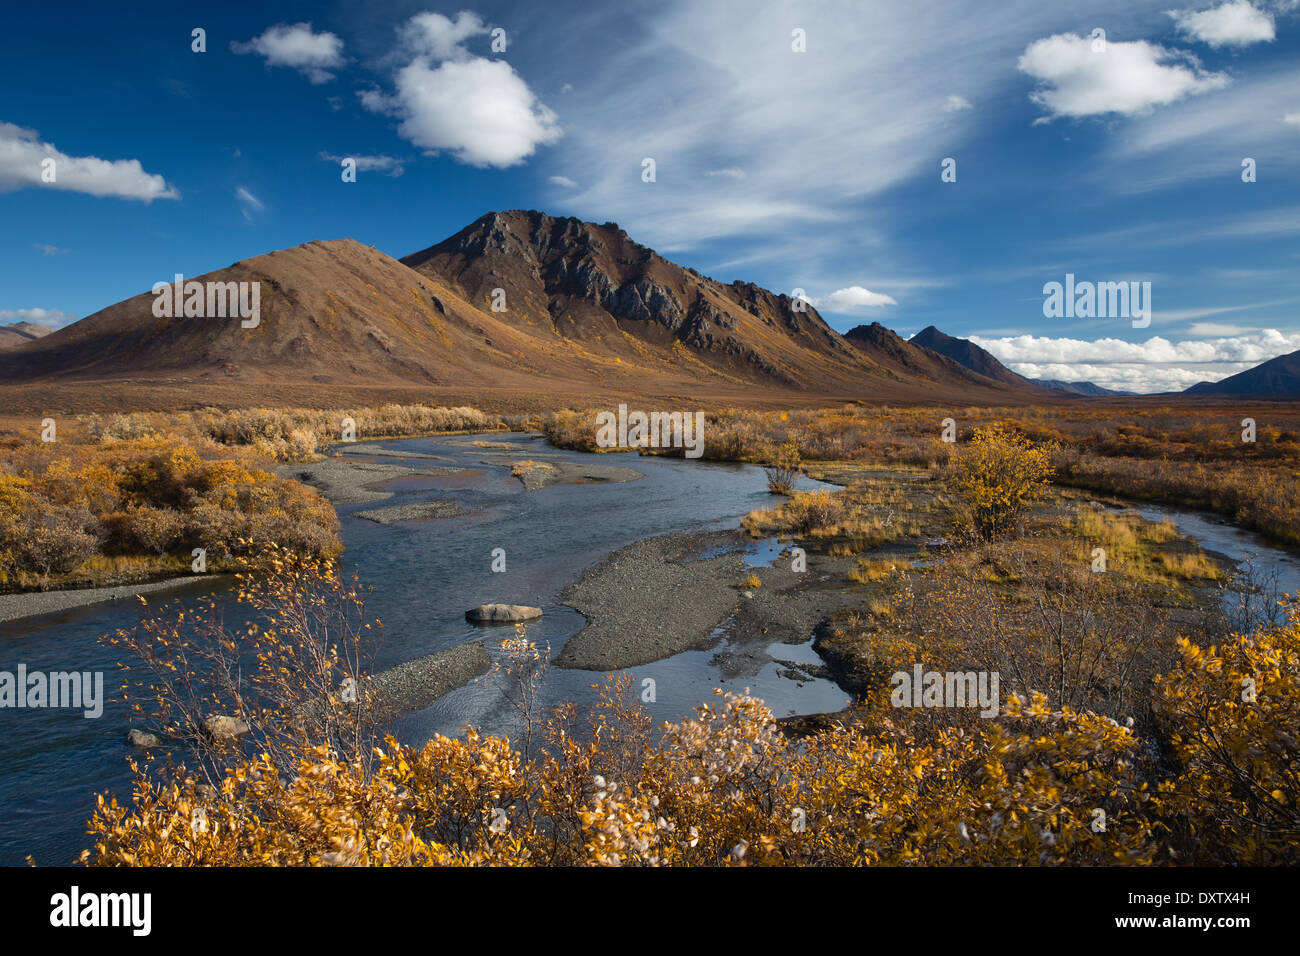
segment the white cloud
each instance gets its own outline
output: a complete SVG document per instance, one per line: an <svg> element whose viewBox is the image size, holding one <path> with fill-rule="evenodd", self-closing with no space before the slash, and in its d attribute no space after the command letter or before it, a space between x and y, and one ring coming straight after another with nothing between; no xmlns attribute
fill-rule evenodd
<svg viewBox="0 0 1300 956"><path fill-rule="evenodd" d="M886 238L896 223L914 220L915 210L892 202L891 192L904 185L937 180L937 158L956 154L971 138L1003 124L1006 107L1026 82L1012 67L1031 40L1061 31L1070 15L1042 0L1000 0L993 15L985 5L935 0L829 0L801 7L799 27L808 30L809 53L790 51L790 5L782 0L750 0L743 17L720 15L718 5L680 0L664 0L623 14L631 21L619 45L569 44L557 27L550 44L580 53L581 63L560 62L552 82L560 84L580 65L585 79L563 101L565 136L556 148L566 173L583 185L568 205L575 214L600 221L614 218L638 239L662 251L705 251L733 266L766 268L770 284L835 289L860 276L862 250L873 249L872 273L917 274L931 265ZM1089 18L1128 18L1132 0L1091 0ZM744 190L720 189L710 170L744 169ZM947 112L943 108L957 91L975 110ZM657 182L640 180L644 156L657 162ZM972 121L988 103L997 107L984 127ZM723 255L713 244L726 238L735 242Z"/></svg>
<svg viewBox="0 0 1300 956"><path fill-rule="evenodd" d="M738 180L746 178L746 174L743 169L736 167L725 167L727 168L714 169L706 171L708 176L729 178Z"/></svg>
<svg viewBox="0 0 1300 956"><path fill-rule="evenodd" d="M8 324L22 322L28 322L54 328L61 327L77 320L77 316L73 314L54 309L33 308L29 309L0 309L0 324Z"/></svg>
<svg viewBox="0 0 1300 956"><path fill-rule="evenodd" d="M578 184L573 180L568 177L560 175L552 175L548 180L551 184L567 188L576 188Z"/></svg>
<svg viewBox="0 0 1300 956"><path fill-rule="evenodd" d="M1200 337L1225 336L1236 336L1252 330L1250 328L1226 323L1206 322L1192 323L1188 330L1191 335Z"/></svg>
<svg viewBox="0 0 1300 956"><path fill-rule="evenodd" d="M384 155L366 155L356 154L348 156L335 155L322 151L319 155L322 160L340 164L346 159L350 159L354 161L357 172L367 172L372 171L383 172L392 177L398 177L404 174L404 162L401 158Z"/></svg>
<svg viewBox="0 0 1300 956"><path fill-rule="evenodd" d="M43 255L50 256L56 255L69 251L62 249L55 245L42 243L34 243L32 247L40 251Z"/></svg>
<svg viewBox="0 0 1300 956"><path fill-rule="evenodd" d="M1288 124L1300 127L1300 111L1289 113L1283 117L1283 121Z"/></svg>
<svg viewBox="0 0 1300 956"><path fill-rule="evenodd" d="M409 61L394 74L394 93L371 90L359 94L365 108L400 117L399 134L430 153L448 152L459 161L473 166L506 168L523 162L540 145L555 143L563 135L553 112L540 101L507 61L476 57L460 46L466 38L487 31L477 16L463 10L454 21L434 12L414 16L400 32Z"/></svg>
<svg viewBox="0 0 1300 956"><path fill-rule="evenodd" d="M953 112L972 109L972 105L969 100L962 96L953 94L947 97L943 108L945 112Z"/></svg>
<svg viewBox="0 0 1300 956"><path fill-rule="evenodd" d="M41 141L36 131L0 121L0 193L31 186L79 192L95 196L142 200L147 203L159 198L178 199L180 193L161 176L144 172L140 160L126 159L109 161L93 157L74 157L60 151L52 144ZM53 159L54 182L45 182L42 177L45 159Z"/></svg>
<svg viewBox="0 0 1300 956"><path fill-rule="evenodd" d="M346 62L342 54L343 40L329 32L314 33L309 22L293 24L278 24L268 28L264 33L245 43L231 42L231 50L237 54L255 53L263 56L268 66L282 66L294 69L306 76L314 84L322 84L334 78L330 71L342 67Z"/></svg>
<svg viewBox="0 0 1300 956"><path fill-rule="evenodd" d="M855 285L839 289L827 296L825 300L814 303L819 309L824 307L828 311L836 312L866 307L880 307L898 304L896 300L885 294L872 292L862 286Z"/></svg>
<svg viewBox="0 0 1300 956"><path fill-rule="evenodd" d="M1030 377L1093 382L1104 387L1143 392L1179 390L1201 381L1215 381L1273 358L1300 349L1300 333L1284 333L1272 328L1215 338L1175 341L1157 336L1140 343L1111 338L1084 340L1026 335L998 338L968 337L1018 373Z"/></svg>
<svg viewBox="0 0 1300 956"><path fill-rule="evenodd" d="M419 54L438 60L463 58L468 55L462 44L472 36L486 34L488 29L478 15L470 11L460 11L454 21L443 15L435 12L426 12L413 16L403 30L403 38L408 45Z"/></svg>
<svg viewBox="0 0 1300 956"><path fill-rule="evenodd" d="M1167 13L1175 20L1179 32L1188 39L1199 40L1213 47L1232 46L1245 46L1259 42L1272 41L1275 37L1274 19L1271 15L1257 9L1247 0L1231 0L1220 5L1200 12L1189 10L1172 10Z"/></svg>
<svg viewBox="0 0 1300 956"><path fill-rule="evenodd" d="M1049 117L1079 117L1116 113L1129 115L1146 112L1156 106L1167 105L1188 96L1223 88L1230 82L1226 74L1205 72L1191 57L1142 40L1123 42L1106 42L1103 51L1094 51L1091 39L1073 34L1059 34L1032 42L1018 61L1018 68L1039 82L1030 99L1049 111Z"/></svg>
<svg viewBox="0 0 1300 956"><path fill-rule="evenodd" d="M265 207L263 202L245 187L239 185L234 192L244 218L249 221L253 221L253 213L262 211Z"/></svg>

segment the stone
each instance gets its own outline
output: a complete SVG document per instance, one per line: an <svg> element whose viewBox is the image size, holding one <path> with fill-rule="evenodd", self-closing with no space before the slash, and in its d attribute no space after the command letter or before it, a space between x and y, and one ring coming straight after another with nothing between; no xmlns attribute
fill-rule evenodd
<svg viewBox="0 0 1300 956"><path fill-rule="evenodd" d="M495 604L484 604L466 611L466 618L472 622L481 623L514 623L533 620L541 617L543 612L540 608L521 605Z"/></svg>
<svg viewBox="0 0 1300 956"><path fill-rule="evenodd" d="M150 748L159 746L162 740L155 734L136 728L132 728L128 733L126 737L126 742L132 746L142 748Z"/></svg>

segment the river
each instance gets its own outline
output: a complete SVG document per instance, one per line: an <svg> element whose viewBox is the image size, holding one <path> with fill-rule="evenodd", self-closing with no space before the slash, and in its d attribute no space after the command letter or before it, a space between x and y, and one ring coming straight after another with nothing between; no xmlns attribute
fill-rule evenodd
<svg viewBox="0 0 1300 956"><path fill-rule="evenodd" d="M614 550L648 536L677 531L737 528L744 513L773 503L761 467L623 455L599 455L598 462L633 467L645 477L628 483L559 484L529 493L498 458L592 462L593 456L558 450L526 435L487 435L382 441L378 446L437 458L389 461L418 470L429 465L460 468L456 474L391 479L380 486L395 492L387 501L339 507L345 551L343 567L372 589L366 612L385 623L374 666L380 669L468 641L487 638L489 650L506 629L485 629L465 621L465 609L489 601L542 606L545 616L528 626L529 638L555 653L585 624L578 612L556 603L565 587ZM97 792L111 790L126 798L129 788L126 705L116 700L95 720L71 710L1 710L0 725L0 865L20 865L29 852L42 865L69 864L87 844L84 828ZM780 716L840 710L849 698L830 681L793 672L780 662L818 664L811 646L775 645L740 672L720 670L718 657L729 648L724 625L716 649L685 652L632 670L636 685L652 677L656 699L646 705L656 723L681 717L712 696L712 688L750 689ZM118 688L117 653L99 642L100 635L139 624L143 609L130 599L0 624L0 669L103 671L106 689ZM453 691L422 711L407 715L394 727L398 737L413 744L472 724L489 732L509 732L516 724L517 710L490 676ZM1240 561L1253 552L1258 568L1275 571L1284 590L1300 592L1300 563L1289 553L1264 545L1256 536L1204 515L1153 506L1138 507L1151 520L1169 520L1206 547ZM356 516L356 512L433 499L452 499L472 513L461 517L383 525ZM539 700L543 706L565 699L591 701L597 673L551 667L546 671ZM200 593L215 592L229 624L243 617L223 588L201 581L150 601L191 602ZM774 558L769 543L758 542L747 560L757 564ZM495 548L505 549L506 572L492 571ZM476 447L475 441L506 444L506 448ZM803 489L821 486L804 478ZM670 615L672 595L663 595Z"/></svg>

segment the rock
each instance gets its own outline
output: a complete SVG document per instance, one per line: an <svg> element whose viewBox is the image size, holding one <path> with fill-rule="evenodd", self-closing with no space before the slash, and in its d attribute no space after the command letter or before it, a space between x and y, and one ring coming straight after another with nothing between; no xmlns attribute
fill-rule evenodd
<svg viewBox="0 0 1300 956"><path fill-rule="evenodd" d="M159 746L162 740L155 734L135 728L133 728L127 733L126 742L132 746L142 748L150 748Z"/></svg>
<svg viewBox="0 0 1300 956"><path fill-rule="evenodd" d="M512 623L533 620L541 617L543 612L540 608L521 605L493 604L485 604L466 611L466 618L472 622L481 623Z"/></svg>
<svg viewBox="0 0 1300 956"><path fill-rule="evenodd" d="M249 725L241 719L225 715L211 715L204 722L204 728L209 736L214 740L223 741L233 741L249 732Z"/></svg>

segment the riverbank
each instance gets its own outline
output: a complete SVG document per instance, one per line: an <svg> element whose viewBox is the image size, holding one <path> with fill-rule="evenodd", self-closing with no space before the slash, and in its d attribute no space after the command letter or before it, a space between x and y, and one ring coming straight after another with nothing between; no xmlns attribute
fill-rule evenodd
<svg viewBox="0 0 1300 956"><path fill-rule="evenodd" d="M732 642L804 644L820 620L838 608L847 607L857 599L845 584L853 561L820 554L806 554L806 570L795 571L793 555L788 550L766 567L746 563L746 548L754 542L741 531L705 533L683 532L644 539L614 552L563 593L560 601L583 614L589 623L568 641L554 662L560 667L607 671L653 662L688 650L712 648L719 640L721 625L731 619L727 629Z"/></svg>
<svg viewBox="0 0 1300 956"><path fill-rule="evenodd" d="M73 608L134 598L138 596L173 590L198 584L224 583L233 580L234 574L215 574L206 576L196 575L107 587L84 588L71 590L31 591L0 596L0 622L4 622L54 613Z"/></svg>

